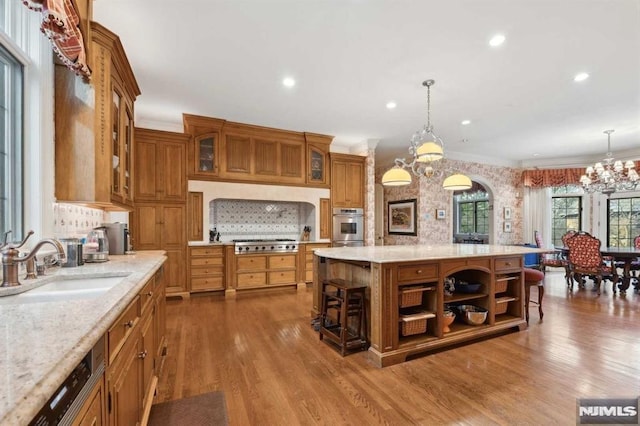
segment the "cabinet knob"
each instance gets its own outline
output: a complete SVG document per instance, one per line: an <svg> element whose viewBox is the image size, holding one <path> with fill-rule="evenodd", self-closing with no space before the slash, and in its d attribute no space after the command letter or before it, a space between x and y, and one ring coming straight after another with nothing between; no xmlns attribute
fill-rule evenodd
<svg viewBox="0 0 640 426"><path fill-rule="evenodd" d="M138 358L142 359L146 358L147 354L148 356L148 352L149 351L145 350L144 351L139 353L138 356Z"/></svg>
<svg viewBox="0 0 640 426"><path fill-rule="evenodd" d="M133 320L130 320L123 324L125 327L132 328L133 326L133 322L134 324Z"/></svg>
<svg viewBox="0 0 640 426"><path fill-rule="evenodd" d="M507 266L511 266L511 262L505 262L506 267Z"/></svg>
<svg viewBox="0 0 640 426"><path fill-rule="evenodd" d="M420 269L419 269L415 272L418 274L422 274L423 271Z"/></svg>
<svg viewBox="0 0 640 426"><path fill-rule="evenodd" d="M153 296L153 292L151 291L150 290L147 294L148 297L152 297Z"/></svg>

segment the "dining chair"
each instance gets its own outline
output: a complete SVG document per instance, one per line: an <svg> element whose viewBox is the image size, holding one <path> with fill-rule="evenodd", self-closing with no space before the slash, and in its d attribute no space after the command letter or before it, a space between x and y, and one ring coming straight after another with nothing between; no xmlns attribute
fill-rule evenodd
<svg viewBox="0 0 640 426"><path fill-rule="evenodd" d="M613 263L611 258L604 258L600 251L601 241L587 232L581 231L566 239L566 245L568 248L568 262L570 273L575 280L579 283L584 283L583 276L588 276L593 280L598 294L600 294L601 284L603 280L609 280L613 282ZM574 289L572 280L570 284L570 289ZM613 283L613 289L615 293L615 283Z"/></svg>
<svg viewBox="0 0 640 426"><path fill-rule="evenodd" d="M637 258L637 259L631 262L630 266L630 270L632 271L634 283L634 286L636 290L640 289L640 284L638 274L640 270L640 257ZM634 238L634 246L636 249L640 249L640 235L639 235Z"/></svg>
<svg viewBox="0 0 640 426"><path fill-rule="evenodd" d="M562 250L554 250L553 252L541 254L539 264L540 262L540 270L544 273L546 273L546 267L561 267L565 269L565 280L568 286L571 286L571 274L570 274L568 261ZM538 248L544 248L543 238L540 232L536 230L534 233L534 239ZM562 237L563 244L566 248L566 240L570 237L574 235L577 231L567 231Z"/></svg>

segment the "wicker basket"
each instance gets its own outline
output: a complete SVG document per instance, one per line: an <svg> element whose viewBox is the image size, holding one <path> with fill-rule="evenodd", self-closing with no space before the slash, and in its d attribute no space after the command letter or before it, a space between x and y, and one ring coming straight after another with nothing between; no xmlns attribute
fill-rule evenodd
<svg viewBox="0 0 640 426"><path fill-rule="evenodd" d="M517 300L515 297L510 297L506 296L504 297L500 297L495 299L495 303L494 314L497 315L503 314L507 312L508 306L510 301L511 302Z"/></svg>
<svg viewBox="0 0 640 426"><path fill-rule="evenodd" d="M507 291L508 284L508 280L504 280L500 281L496 281L495 286L495 293L502 293Z"/></svg>
<svg viewBox="0 0 640 426"><path fill-rule="evenodd" d="M401 315L400 322L401 320L401 332L403 336L415 335L416 334L425 333L427 328L427 319L435 316L434 314L427 312L421 312L416 314L406 315Z"/></svg>
<svg viewBox="0 0 640 426"><path fill-rule="evenodd" d="M421 305L422 301L422 295L426 288L424 287L410 287L400 290L399 307L408 307Z"/></svg>

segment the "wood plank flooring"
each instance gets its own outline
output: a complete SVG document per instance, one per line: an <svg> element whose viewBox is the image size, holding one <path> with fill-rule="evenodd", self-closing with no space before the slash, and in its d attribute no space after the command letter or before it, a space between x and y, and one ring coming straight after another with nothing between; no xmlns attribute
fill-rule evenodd
<svg viewBox="0 0 640 426"><path fill-rule="evenodd" d="M560 270L547 273L545 281L544 322L539 321L536 306L531 306L531 324L527 330L498 337L414 359L399 365L378 369L367 362L364 352L342 357L319 338L310 324L311 290L285 290L267 293L239 294L234 301L217 295L193 296L188 300L169 300L167 308L168 352L159 384L157 403L212 391L224 391L231 425L430 425L434 424L507 425L576 424L576 399L584 397L605 398L621 397L636 398L640 393L640 296L630 288L627 295L612 295L610 286L599 296L592 290L567 290Z"/></svg>

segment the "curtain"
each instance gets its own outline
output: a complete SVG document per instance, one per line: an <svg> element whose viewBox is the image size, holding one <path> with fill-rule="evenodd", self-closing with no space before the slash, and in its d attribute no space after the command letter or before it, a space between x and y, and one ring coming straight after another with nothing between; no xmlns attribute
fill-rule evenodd
<svg viewBox="0 0 640 426"><path fill-rule="evenodd" d="M70 0L23 0L23 3L30 9L42 14L41 30L51 41L55 52L63 63L77 74L82 76L89 77L91 72L87 64L86 53L83 37L79 27L80 19Z"/></svg>
<svg viewBox="0 0 640 426"><path fill-rule="evenodd" d="M525 170L523 173L523 183L525 187L535 188L561 186L574 184L575 185L581 185L580 178L585 172L585 168L568 168L564 169L547 169ZM634 166L637 171L640 167L640 162L636 161Z"/></svg>
<svg viewBox="0 0 640 426"><path fill-rule="evenodd" d="M534 235L534 231L539 231L542 236L545 248L553 248L551 233L552 235L551 216L551 204L552 196L550 187L544 188L535 188L524 187L524 241L535 245Z"/></svg>

